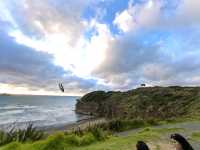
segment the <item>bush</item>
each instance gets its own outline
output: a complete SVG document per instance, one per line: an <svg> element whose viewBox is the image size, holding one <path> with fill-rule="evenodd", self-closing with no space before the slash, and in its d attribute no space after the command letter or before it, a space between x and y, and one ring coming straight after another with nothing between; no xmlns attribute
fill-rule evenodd
<svg viewBox="0 0 200 150"><path fill-rule="evenodd" d="M80 145L88 145L95 142L96 140L95 136L91 133L89 132L87 133L83 136L82 136L80 141Z"/></svg>
<svg viewBox="0 0 200 150"><path fill-rule="evenodd" d="M63 133L57 133L55 134L51 136L50 135L46 142L44 147L43 150L64 150L65 146L65 142L64 144L65 138Z"/></svg>
<svg viewBox="0 0 200 150"><path fill-rule="evenodd" d="M45 137L44 132L39 130L31 124L29 124L26 129L21 129L15 130L17 129L13 128L9 131L8 132L0 131L0 146L3 145L7 144L14 141L20 142L24 143L22 142L28 142L32 141L31 142L39 140Z"/></svg>
<svg viewBox="0 0 200 150"><path fill-rule="evenodd" d="M78 135L74 134L68 134L70 135L66 135L65 139L66 143L70 143L68 144L79 146L80 144L80 137Z"/></svg>
<svg viewBox="0 0 200 150"><path fill-rule="evenodd" d="M91 132L95 138L99 141L105 140L108 136L108 133L101 128L97 127L92 127L94 128L89 128L89 132Z"/></svg>
<svg viewBox="0 0 200 150"><path fill-rule="evenodd" d="M13 139L12 132L7 132L9 133L1 131L0 132L0 146L3 145L7 144L13 141Z"/></svg>
<svg viewBox="0 0 200 150"><path fill-rule="evenodd" d="M147 124L145 121L141 120L113 120L109 122L108 125L108 129L115 132L120 132L126 130L138 128L146 126Z"/></svg>
<svg viewBox="0 0 200 150"><path fill-rule="evenodd" d="M75 129L71 132L74 133L76 135L82 136L84 133L83 129L82 131L80 127L79 127Z"/></svg>
<svg viewBox="0 0 200 150"><path fill-rule="evenodd" d="M26 129L20 130L20 129L14 132L13 131L14 138L13 136L14 140L14 141L23 142L31 141L31 142L39 140L43 138L44 136L44 132L43 132L39 130L38 131L36 127L33 127L33 124L29 124L31 125L28 125Z"/></svg>
<svg viewBox="0 0 200 150"><path fill-rule="evenodd" d="M109 130L119 132L123 130L125 124L120 120L112 120L114 121L110 121L108 124Z"/></svg>
<svg viewBox="0 0 200 150"><path fill-rule="evenodd" d="M140 119L134 120L127 120L115 119L110 121L97 124L90 126L87 128L83 130L82 130L79 128L78 128L72 132L75 134L81 136L83 136L85 131L87 131L92 132L94 136L98 139L102 139L98 137L102 136L104 138L105 138L104 136L108 135L108 132L119 132L131 129L134 129L143 127L151 125L159 125L159 121L158 121L154 119L144 120Z"/></svg>
<svg viewBox="0 0 200 150"><path fill-rule="evenodd" d="M145 121L143 120L129 120L131 121L127 121L126 123L129 128L127 129L132 129L139 128L143 127L147 125Z"/></svg>
<svg viewBox="0 0 200 150"><path fill-rule="evenodd" d="M96 139L94 135L92 133L88 132L86 133L82 136L77 135L73 134L66 135L65 140L66 143L76 146L79 146L88 145L96 141Z"/></svg>
<svg viewBox="0 0 200 150"><path fill-rule="evenodd" d="M155 119L149 119L148 121L147 119L147 123L150 125L159 125L159 121Z"/></svg>

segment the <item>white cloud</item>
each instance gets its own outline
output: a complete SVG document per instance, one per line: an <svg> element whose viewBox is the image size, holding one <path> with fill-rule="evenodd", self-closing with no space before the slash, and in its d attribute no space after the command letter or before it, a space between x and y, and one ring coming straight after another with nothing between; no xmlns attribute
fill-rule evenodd
<svg viewBox="0 0 200 150"><path fill-rule="evenodd" d="M132 17L128 10L125 10L121 13L116 15L116 17L113 23L118 26L118 28L125 32L129 31L131 28L134 28L134 24L135 25Z"/></svg>
<svg viewBox="0 0 200 150"><path fill-rule="evenodd" d="M80 0L76 1L70 0L67 3L63 0L56 1L48 0L41 1L37 0L32 1L28 0L15 1L13 0L9 0L5 2L4 1L4 5L12 16L13 19L22 32L27 35L31 37L40 38L44 38L52 34L58 33L62 33L66 35L66 43L74 45L81 34L82 34L84 27L81 21L81 14L83 9L88 2L87 0L85 1Z"/></svg>
<svg viewBox="0 0 200 150"><path fill-rule="evenodd" d="M113 24L117 26L120 30L124 32L128 32L135 31L139 29L145 29L149 30L154 29L163 29L167 30L172 29L177 29L179 28L187 25L192 26L198 26L200 23L200 1L196 0L176 0L172 2L170 2L163 0L147 0L141 3L134 3L130 1L129 4L128 8L121 12L116 13L115 20L114 18ZM170 3L174 3L173 9L169 8Z"/></svg>
<svg viewBox="0 0 200 150"><path fill-rule="evenodd" d="M199 24L200 22L200 1L198 0L183 0L180 4L177 9L177 17L176 19L181 23L183 23L188 25L189 24L196 25L194 24Z"/></svg>
<svg viewBox="0 0 200 150"><path fill-rule="evenodd" d="M103 50L106 46L106 42L103 41L109 40L105 36L111 33L110 32L106 25L98 23L94 20L90 22L85 21L81 18L81 14L84 8L88 4L88 0L84 1L80 0L76 1L71 0L66 3L64 0L54 1L49 1L45 0L41 2L37 1L31 1L25 0L17 2L11 0L6 2L7 11L10 11L14 20L18 27L18 30L15 30L9 34L14 37L15 37L17 42L26 45L35 49L39 51L43 51L53 55L55 59L54 58L54 63L61 66L67 70L70 70L77 75L84 77L88 77L91 71L103 60L104 54ZM93 35L90 41L84 37L84 32L89 28L94 28L100 35Z"/></svg>
<svg viewBox="0 0 200 150"><path fill-rule="evenodd" d="M103 79L111 88L118 89L129 89L144 82L151 85L172 85L176 84L181 85L196 85L200 85L198 80L200 63L195 55L199 57L199 46L198 38L199 34L200 6L196 0L184 0L171 10L166 6L167 2L163 0L149 0L142 3L129 3L128 8L121 12L118 12L113 22L120 30L124 32L122 35L114 36L112 41L107 41L109 46L105 51L106 52L104 61L93 71L93 75ZM138 31L136 35L136 31Z"/></svg>
<svg viewBox="0 0 200 150"><path fill-rule="evenodd" d="M17 43L14 38L10 37L6 32L0 30L0 45L1 49L0 62L0 92L9 92L13 90L15 92L11 92L20 94L20 92L24 94L28 92L31 94L35 93L40 94L53 94L59 93L59 89L57 85L61 81L65 87L66 94L72 94L76 95L83 94L92 90L106 88L106 86L98 83L97 80L90 78L82 78L77 76L71 72L65 70L61 67L54 64L52 55L45 53L46 52L37 51L30 47Z"/></svg>
<svg viewBox="0 0 200 150"><path fill-rule="evenodd" d="M162 5L162 3L158 0L152 1L154 0L150 0L142 4L135 4L129 3L129 7L123 11L119 13L117 13L115 19L113 23L118 26L118 28L124 32L127 32L131 30L135 30L141 27L150 27L157 23L159 23L158 22L160 18L160 13Z"/></svg>

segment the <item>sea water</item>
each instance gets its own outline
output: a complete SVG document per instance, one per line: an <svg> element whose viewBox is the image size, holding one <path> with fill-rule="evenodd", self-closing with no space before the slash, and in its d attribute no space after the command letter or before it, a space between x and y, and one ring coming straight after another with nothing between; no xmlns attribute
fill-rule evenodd
<svg viewBox="0 0 200 150"><path fill-rule="evenodd" d="M76 100L80 97L68 96L26 96L22 95L24 96L0 96L0 128L1 128L5 129L11 125L15 124L18 126L22 126L28 123L32 123L36 126L42 127L49 126L53 126L65 124L69 123L73 123L79 120L84 117L84 116L76 114L74 110L75 108Z"/></svg>

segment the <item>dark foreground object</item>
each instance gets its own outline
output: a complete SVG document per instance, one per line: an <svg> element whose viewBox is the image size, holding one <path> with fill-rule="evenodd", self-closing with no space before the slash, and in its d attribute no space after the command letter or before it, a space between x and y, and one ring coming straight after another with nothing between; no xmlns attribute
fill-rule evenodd
<svg viewBox="0 0 200 150"><path fill-rule="evenodd" d="M137 150L150 150L147 145L147 144L142 141L138 141L136 145Z"/></svg>
<svg viewBox="0 0 200 150"><path fill-rule="evenodd" d="M194 150L190 144L182 135L175 133L176 134L172 134L170 138L176 141L177 141L180 146L181 147L177 150L181 149L179 150Z"/></svg>

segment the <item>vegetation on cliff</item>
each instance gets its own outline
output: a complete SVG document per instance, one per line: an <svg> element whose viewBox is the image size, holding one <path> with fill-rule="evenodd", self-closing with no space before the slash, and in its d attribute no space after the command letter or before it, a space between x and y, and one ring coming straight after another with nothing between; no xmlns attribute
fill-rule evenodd
<svg viewBox="0 0 200 150"><path fill-rule="evenodd" d="M132 90L125 92L111 92L97 91L89 93L84 96L78 100L76 107L76 112L109 118L137 119L151 119L149 118L157 119L171 119L179 117L197 117L200 113L200 87L182 87L175 86L171 87L145 87Z"/></svg>

